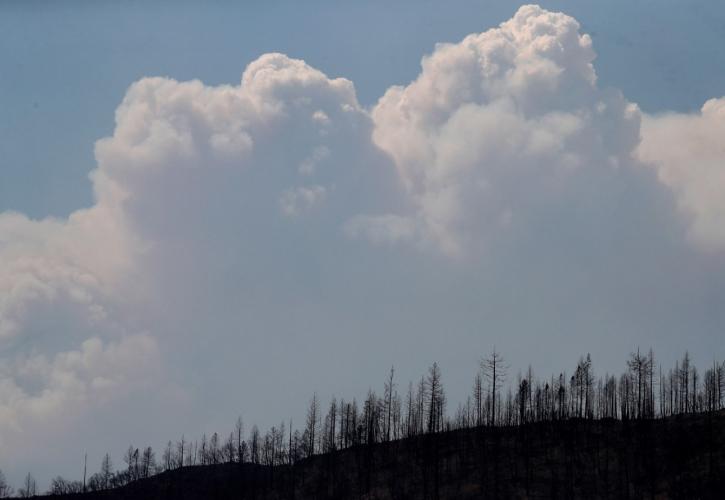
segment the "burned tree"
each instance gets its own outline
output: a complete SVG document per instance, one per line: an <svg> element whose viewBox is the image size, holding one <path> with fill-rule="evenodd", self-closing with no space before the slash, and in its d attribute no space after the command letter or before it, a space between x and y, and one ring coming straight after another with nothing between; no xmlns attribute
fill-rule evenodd
<svg viewBox="0 0 725 500"><path fill-rule="evenodd" d="M484 376L489 383L490 388L489 395L490 404L489 425L494 426L497 422L497 401L500 388L505 378L505 372L507 367L504 365L504 361L501 355L494 349L489 357L481 360L481 368Z"/></svg>

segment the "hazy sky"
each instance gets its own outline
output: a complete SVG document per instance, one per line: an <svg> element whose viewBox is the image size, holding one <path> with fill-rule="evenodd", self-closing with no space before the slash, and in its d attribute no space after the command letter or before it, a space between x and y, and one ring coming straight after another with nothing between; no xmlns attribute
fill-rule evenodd
<svg viewBox="0 0 725 500"><path fill-rule="evenodd" d="M505 1L416 2L206 2L76 2L8 1L0 5L0 467L17 486L29 470L46 486L52 474L80 478L84 450L94 470L107 450L118 463L128 444L161 446L168 440L230 430L237 415L265 428L289 417L301 422L309 395L362 397L368 388L381 389L386 372L394 363L401 390L438 360L452 409L466 397L480 357L496 346L511 364L510 378L530 363L541 377L574 365L579 355L590 351L599 372L621 370L628 351L651 347L668 364L688 348L700 365L725 357L725 9L714 1L559 1L521 8Z"/></svg>

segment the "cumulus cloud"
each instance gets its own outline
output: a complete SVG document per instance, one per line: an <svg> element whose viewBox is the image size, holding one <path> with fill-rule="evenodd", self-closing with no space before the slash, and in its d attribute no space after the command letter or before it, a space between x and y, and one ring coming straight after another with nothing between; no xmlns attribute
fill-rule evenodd
<svg viewBox="0 0 725 500"><path fill-rule="evenodd" d="M62 310L74 310L77 316L90 326L108 318L108 298L116 292L121 284L120 277L129 271L135 251L132 244L134 238L127 234L121 219L109 213L109 207L98 206L77 212L66 221L55 219L31 220L21 214L9 213L0 214L0 257L4 261L0 271L0 341L9 340L22 333L23 328L48 305L55 304Z"/></svg>
<svg viewBox="0 0 725 500"><path fill-rule="evenodd" d="M104 395L116 394L119 385L128 385L140 368L159 361L157 345L166 325L146 335L141 310L155 307L166 313L164 321L174 325L184 307L174 302L178 288L195 289L191 284L212 266L238 266L241 254L263 252L265 230L283 234L293 216L311 215L298 223L318 227L312 238L341 236L344 221L364 207L376 207L381 197L375 183L392 172L370 140L372 121L356 100L353 84L344 78L332 79L301 61L278 54L266 54L246 67L239 85L211 87L197 81L179 82L166 78L145 78L132 85L117 110L114 134L96 143L97 167L91 174L96 203L63 219L32 220L17 213L0 213L0 341L6 346L0 377L0 440L7 429L30 425L27 415L48 416ZM81 343L80 351L66 350Z"/></svg>
<svg viewBox="0 0 725 500"><path fill-rule="evenodd" d="M395 159L396 167L417 207L417 215L428 235L444 252L457 255L491 237L524 210L549 202L571 186L569 179L587 170L612 169L627 161L638 141L639 111L617 92L599 90L592 62L595 56L589 35L579 33L579 25L573 18L529 5L520 8L513 18L494 29L467 37L458 44L439 44L433 53L423 59L421 75L406 87L391 87L373 110L375 142Z"/></svg>
<svg viewBox="0 0 725 500"><path fill-rule="evenodd" d="M105 343L96 336L85 340L78 350L59 352L51 358L43 354L22 355L0 369L0 421L3 425L0 444L8 431L22 432L29 422L43 422L71 412L78 414L85 407L101 405L110 398L117 398L145 383L154 376L159 361L157 344L153 338L145 335L136 335Z"/></svg>
<svg viewBox="0 0 725 500"><path fill-rule="evenodd" d="M700 112L691 114L671 113L644 117L642 125L642 141L638 149L639 157L655 169L661 182L672 190L677 200L678 206L690 221L690 236L694 243L709 251L721 251L725 248L725 98L707 100Z"/></svg>
<svg viewBox="0 0 725 500"><path fill-rule="evenodd" d="M169 245L185 244L195 249L207 243L196 240L205 227L221 238L243 223L273 218L277 203L285 216L296 215L336 195L354 211L355 199L366 202L360 190L376 170L363 163L376 153L369 140L371 125L368 115L358 106L351 81L331 78L301 62L279 54L267 54L248 66L238 86L209 87L197 81L181 82L163 78L146 78L132 85L116 113L116 126L113 136L98 141L96 148L97 169L91 173L96 200L94 207L73 213L68 220L50 219L35 221L16 213L0 214L0 254L4 264L0 271L0 338L18 334L32 314L32 304L73 303L89 321L106 317L109 297L118 296L118 288L139 277L139 263L152 256L168 257Z"/></svg>

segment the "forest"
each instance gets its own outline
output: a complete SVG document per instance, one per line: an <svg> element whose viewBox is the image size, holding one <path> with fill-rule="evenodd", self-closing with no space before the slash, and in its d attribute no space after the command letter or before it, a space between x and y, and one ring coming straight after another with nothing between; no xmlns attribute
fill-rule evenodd
<svg viewBox="0 0 725 500"><path fill-rule="evenodd" d="M46 494L77 498L625 498L721 498L725 473L724 443L725 435L725 362L716 362L700 371L686 354L670 368L658 364L652 351L630 353L623 373L596 375L590 354L580 357L571 375L563 372L542 379L529 368L512 377L506 360L495 350L481 360L467 399L451 409L444 390L442 370L435 362L419 380L400 387L393 368L386 374L381 393L370 390L363 400L330 398L324 405L316 393L310 399L304 424L299 428L284 420L263 432L254 424L247 430L241 416L227 432L169 441L162 450L130 444L119 460L106 453L95 473L86 468L81 479L53 478ZM16 490L8 484L0 470L0 497L30 498L41 494L31 472Z"/></svg>

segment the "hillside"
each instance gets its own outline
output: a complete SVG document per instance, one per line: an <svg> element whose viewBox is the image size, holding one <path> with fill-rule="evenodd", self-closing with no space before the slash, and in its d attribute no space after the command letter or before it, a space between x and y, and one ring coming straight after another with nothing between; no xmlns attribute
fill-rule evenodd
<svg viewBox="0 0 725 500"><path fill-rule="evenodd" d="M58 496L64 499L106 500L125 499L295 499L517 498L721 498L725 489L725 412L708 414L682 415L663 419L634 421L574 419L495 428L481 427L444 432L368 446L362 445L301 460L293 465L268 466L234 463L184 467L131 483L121 488L101 492Z"/></svg>

